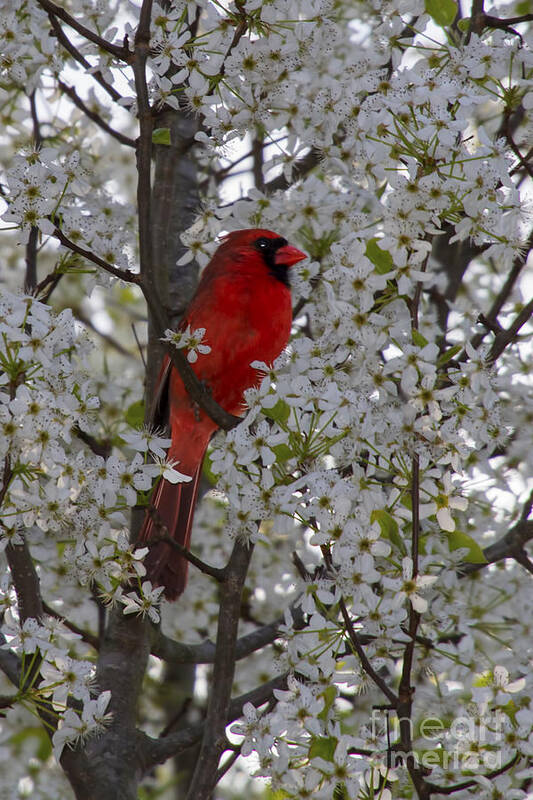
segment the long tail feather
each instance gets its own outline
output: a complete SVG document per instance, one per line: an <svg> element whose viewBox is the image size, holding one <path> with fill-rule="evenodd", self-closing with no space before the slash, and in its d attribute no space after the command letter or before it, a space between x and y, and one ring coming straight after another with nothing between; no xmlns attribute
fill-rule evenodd
<svg viewBox="0 0 533 800"><path fill-rule="evenodd" d="M176 542L189 549L194 511L198 490L202 466L201 461L194 473L190 482L174 484L161 479L155 490L150 507L147 512L137 543L150 547L149 551L144 560L147 573L146 577L155 585L164 587L164 596L170 600L176 600L183 592L187 584L188 560L166 542L156 542L150 546L151 541L161 537L166 531Z"/></svg>

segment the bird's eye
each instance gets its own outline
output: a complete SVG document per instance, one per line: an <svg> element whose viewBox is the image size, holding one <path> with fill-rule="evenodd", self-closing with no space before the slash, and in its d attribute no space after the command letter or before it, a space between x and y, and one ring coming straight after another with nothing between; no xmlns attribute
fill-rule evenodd
<svg viewBox="0 0 533 800"><path fill-rule="evenodd" d="M269 248L271 244L271 240L265 237L260 237L262 238L257 239L255 243L258 248L262 250L265 250Z"/></svg>

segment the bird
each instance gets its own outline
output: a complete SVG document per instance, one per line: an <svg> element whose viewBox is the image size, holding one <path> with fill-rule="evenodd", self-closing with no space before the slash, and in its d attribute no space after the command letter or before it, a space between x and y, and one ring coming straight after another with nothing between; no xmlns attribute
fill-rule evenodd
<svg viewBox="0 0 533 800"><path fill-rule="evenodd" d="M292 306L289 269L308 256L281 236L267 229L243 229L226 234L203 272L195 293L187 307L179 326L180 330L205 328L203 341L211 350L199 355L191 367L219 405L234 416L242 416L245 412L244 391L260 384L261 373L250 364L257 361L271 365L287 346L292 324ZM167 600L176 600L184 591L187 583L188 561L177 549L160 539L165 532L189 551L194 511L205 452L218 425L189 395L177 370L166 355L163 361L155 393L158 421L165 417L171 441L167 457L179 470L192 478L189 482L172 483L161 477L155 487L138 538L138 544L150 547L144 559L146 578L155 586L163 587L163 594Z"/></svg>

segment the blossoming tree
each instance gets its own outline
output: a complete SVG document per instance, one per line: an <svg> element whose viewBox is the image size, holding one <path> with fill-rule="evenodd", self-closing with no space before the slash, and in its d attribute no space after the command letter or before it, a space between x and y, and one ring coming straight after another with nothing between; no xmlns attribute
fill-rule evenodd
<svg viewBox="0 0 533 800"><path fill-rule="evenodd" d="M525 268L532 243L533 15L527 2L431 0L234 0L33 2L0 0L2 279L0 290L0 537L4 568L0 584L2 697L0 795L38 798L264 798L527 797L533 773L532 562L526 550L533 535L532 281ZM292 270L294 325L290 346L275 365L260 365L262 384L247 393L248 414L236 427L188 366L206 352L199 334L171 335L219 233L245 227L272 227L310 255ZM165 349L185 379L192 398L221 426L208 455L204 495L198 507L189 588L175 605L159 601L161 589L148 583L136 537L155 479L183 480L178 465L166 463L167 432L150 429L150 400Z"/></svg>

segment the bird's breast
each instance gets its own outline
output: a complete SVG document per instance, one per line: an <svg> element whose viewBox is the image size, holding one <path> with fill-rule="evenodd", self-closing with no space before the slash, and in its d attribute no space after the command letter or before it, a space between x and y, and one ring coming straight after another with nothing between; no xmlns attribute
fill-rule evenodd
<svg viewBox="0 0 533 800"><path fill-rule="evenodd" d="M211 348L209 353L199 356L193 368L200 379L210 386L214 399L231 413L242 413L243 391L259 383L260 377L258 371L249 365L256 360L272 364L288 343L292 321L292 303L289 289L270 275L252 281L234 277L211 284L211 291L191 308L186 320L192 329L205 328L204 342Z"/></svg>

